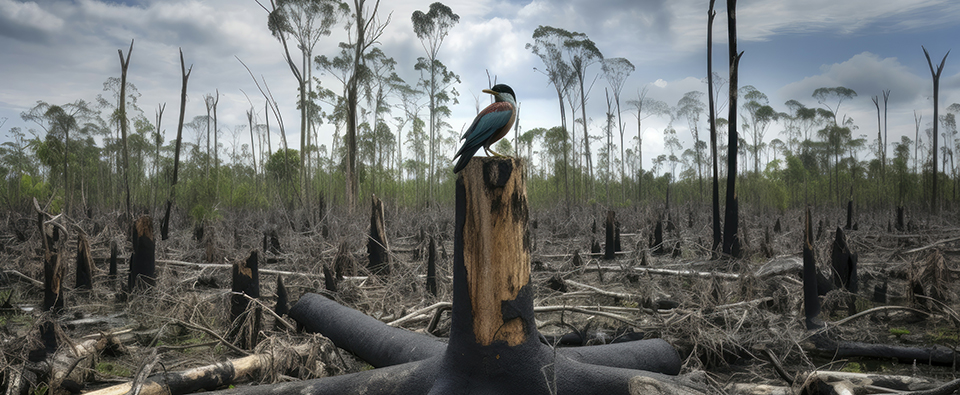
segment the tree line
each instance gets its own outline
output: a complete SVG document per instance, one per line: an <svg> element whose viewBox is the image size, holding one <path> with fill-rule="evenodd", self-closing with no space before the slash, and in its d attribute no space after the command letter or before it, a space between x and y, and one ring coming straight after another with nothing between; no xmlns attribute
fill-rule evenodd
<svg viewBox="0 0 960 395"><path fill-rule="evenodd" d="M126 72L134 46L120 55L121 77L109 77L95 100L56 104L40 102L20 116L36 127L8 129L10 140L0 146L3 201L15 208L35 197L50 203L53 211L77 212L94 207L157 211L168 187L171 200L198 222L218 217L223 209L280 206L290 209L339 204L352 208L372 193L412 206L451 202L454 178L448 156L454 152L460 136L448 122L452 106L459 104L459 76L442 62L442 44L460 17L440 2L410 16L424 52L413 66L417 81L406 81L397 74L398 64L378 43L393 15L381 12L379 0L272 0L263 6L267 27L283 49L283 58L297 82L300 144L287 142L287 126L266 81L250 74L261 95L248 96L247 124L230 127L218 122L219 91L203 94L206 112L185 120L182 107L176 140L165 141L162 125L165 104L158 105L151 120L140 106L141 95ZM960 104L951 104L924 124L921 110L915 112L916 132L890 143L885 123L890 90L871 97L878 111L876 140L865 133L873 121L854 121L843 110L859 93L844 87L822 87L810 93L819 105L811 108L794 99L779 106L753 86L736 87L733 112L721 93L730 81L708 70L707 93L697 90L685 93L675 105L649 97L646 87L630 93L622 91L636 67L626 58L607 58L586 34L540 25L525 48L543 61L539 71L556 92L559 126L519 128L494 149L526 158L529 193L533 204L602 203L607 205L704 203L708 198L710 172L728 180L728 170L716 163L729 160L725 111L739 116L736 150L740 202L780 210L805 204L833 204L852 199L865 206L958 200L960 167L952 157L960 148L956 125ZM652 158L650 168L643 168L643 124L652 118L663 120L664 153ZM349 32L334 56L314 54L336 27ZM604 114L588 113L588 102L603 87ZM332 146L320 144L320 125L333 125ZM930 62L935 90L947 56L937 68ZM693 143L685 148L677 130L687 130ZM184 96L189 74L181 52ZM333 76L335 82L321 85L320 73ZM777 125L780 131L774 139L766 137ZM636 131L627 130L627 122L636 122Z"/></svg>

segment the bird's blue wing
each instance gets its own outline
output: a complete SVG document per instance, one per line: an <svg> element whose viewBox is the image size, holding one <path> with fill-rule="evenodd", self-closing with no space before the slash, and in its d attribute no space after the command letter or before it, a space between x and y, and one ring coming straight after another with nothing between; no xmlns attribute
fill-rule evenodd
<svg viewBox="0 0 960 395"><path fill-rule="evenodd" d="M496 102L484 109L477 117L469 129L464 134L462 138L465 141L462 147L455 157L460 155L466 147L480 147L498 130L507 124L511 118L513 113L513 108L509 103L503 102Z"/></svg>

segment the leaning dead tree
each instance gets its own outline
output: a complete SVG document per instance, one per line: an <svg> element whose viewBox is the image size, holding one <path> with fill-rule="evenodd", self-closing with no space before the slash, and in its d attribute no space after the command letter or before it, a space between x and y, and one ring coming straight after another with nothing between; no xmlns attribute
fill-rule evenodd
<svg viewBox="0 0 960 395"><path fill-rule="evenodd" d="M171 183L170 194L166 203L166 207L165 212L161 226L161 239L165 241L168 237L170 215L177 184L178 178L179 161L185 112L187 85L189 76L192 71L192 65L187 70L184 60L181 48L180 55L182 78L181 103L175 148L173 176Z"/></svg>
<svg viewBox="0 0 960 395"><path fill-rule="evenodd" d="M476 393L568 394L596 393L628 394L630 378L641 376L660 381L673 381L670 375L679 373L680 359L675 349L661 339L568 349L554 349L542 342L534 317L527 202L522 163L516 158L474 158L460 174L456 186L456 218L454 248L452 323L449 342L445 344L427 336L388 326L377 320L316 294L305 294L290 311L290 315L308 330L318 332L367 361L378 369L340 376L306 381L230 389L224 393L244 394L281 393L319 394L363 393L368 394L456 394L468 389Z"/></svg>

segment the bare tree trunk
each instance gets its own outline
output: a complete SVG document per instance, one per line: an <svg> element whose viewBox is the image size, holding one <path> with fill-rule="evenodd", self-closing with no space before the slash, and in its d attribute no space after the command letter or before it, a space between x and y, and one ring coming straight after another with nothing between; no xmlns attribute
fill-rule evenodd
<svg viewBox="0 0 960 395"><path fill-rule="evenodd" d="M714 7L716 0L711 0L708 12L707 53L707 66L709 121L710 131L713 175L712 194L712 216L713 240L712 251L716 251L721 247L722 235L720 216L719 193L719 177L716 122L712 64L712 57L713 25L716 14Z"/></svg>
<svg viewBox="0 0 960 395"><path fill-rule="evenodd" d="M737 108L738 64L742 54L737 52L736 13L736 0L727 0L728 36L730 63L728 128L729 132L728 147L728 167L723 244L723 253L738 256L740 252L740 246L738 236L738 207L737 196L735 187L737 171L738 140L737 123Z"/></svg>
<svg viewBox="0 0 960 395"><path fill-rule="evenodd" d="M127 71L133 47L134 41L132 39L126 58L123 57L122 49L118 49L120 59L121 67L120 100L119 108L120 118L120 127L122 140L123 158L123 167L126 208L126 214L125 227L132 221L131 214L130 192L129 181L129 159L127 139L127 118L125 109L126 79Z"/></svg>
<svg viewBox="0 0 960 395"><path fill-rule="evenodd" d="M938 114L939 86L939 81L946 59L949 54L949 50L944 56L936 71L935 70L929 55L926 49L922 47L930 68L933 81L933 132L932 136L933 140L932 153L933 172L931 210L935 215L938 211L938 207L937 203L938 199L937 191L938 187L937 160L938 138L938 125L939 121Z"/></svg>
<svg viewBox="0 0 960 395"><path fill-rule="evenodd" d="M180 54L182 77L181 104L175 147L174 166L170 194L167 201L164 218L161 227L161 240L166 240L168 237L170 215L173 201L176 195L176 186L178 178L179 161L185 112L187 85L189 76L192 71L192 64L189 69L186 68L181 48Z"/></svg>

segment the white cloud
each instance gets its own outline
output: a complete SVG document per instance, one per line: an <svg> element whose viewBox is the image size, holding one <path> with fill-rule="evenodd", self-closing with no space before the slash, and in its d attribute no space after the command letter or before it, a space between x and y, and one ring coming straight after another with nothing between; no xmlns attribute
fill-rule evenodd
<svg viewBox="0 0 960 395"><path fill-rule="evenodd" d="M62 28L65 23L62 19L42 8L35 2L19 2L12 0L0 0L0 36L4 36L29 42L48 42L50 37Z"/></svg>

